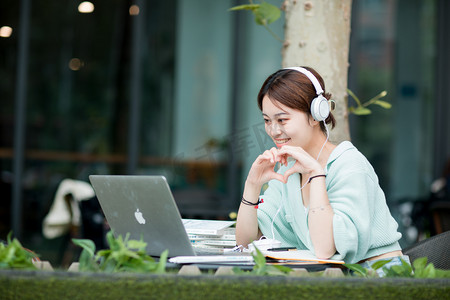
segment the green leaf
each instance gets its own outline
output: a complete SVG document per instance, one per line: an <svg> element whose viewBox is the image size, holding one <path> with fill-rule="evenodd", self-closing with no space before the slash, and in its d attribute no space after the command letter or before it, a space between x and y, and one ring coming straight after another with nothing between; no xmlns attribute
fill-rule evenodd
<svg viewBox="0 0 450 300"><path fill-rule="evenodd" d="M431 263L425 267L425 268L422 275L424 279L425 278L435 278L436 276L436 269L435 269L433 264Z"/></svg>
<svg viewBox="0 0 450 300"><path fill-rule="evenodd" d="M7 243L8 245L12 243L12 232L10 231L7 236Z"/></svg>
<svg viewBox="0 0 450 300"><path fill-rule="evenodd" d="M255 250L252 254L255 264L255 265L253 268L252 273L256 274L257 275L262 275L266 274L267 267L266 263L266 259L264 255L262 253L256 246L253 242L255 249Z"/></svg>
<svg viewBox="0 0 450 300"><path fill-rule="evenodd" d="M124 257L131 258L140 259L140 256L135 252L131 250L125 250L122 255Z"/></svg>
<svg viewBox="0 0 450 300"><path fill-rule="evenodd" d="M364 277L367 277L368 273L368 270L361 266L362 265L356 264L345 264L343 265L349 269L354 272L354 274Z"/></svg>
<svg viewBox="0 0 450 300"><path fill-rule="evenodd" d="M261 276L268 275L285 275L292 271L292 269L286 266L278 265L273 265L267 264L266 258L262 252L253 244L255 246L255 250L252 254L255 264L255 265L250 273ZM240 272L234 271L235 273L239 273Z"/></svg>
<svg viewBox="0 0 450 300"><path fill-rule="evenodd" d="M124 242L124 241L121 235L119 235L116 239L113 233L113 231L109 231L106 236L107 241L109 246L112 251L118 251L123 248L125 247Z"/></svg>
<svg viewBox="0 0 450 300"><path fill-rule="evenodd" d="M76 245L87 251L86 252L91 256L89 257L94 257L96 248L94 243L92 240L86 239L72 239L72 242Z"/></svg>
<svg viewBox="0 0 450 300"><path fill-rule="evenodd" d="M263 26L267 24L267 20L265 19L263 15L262 16L258 10L256 10L252 13L254 13L255 23L258 25L263 25Z"/></svg>
<svg viewBox="0 0 450 300"><path fill-rule="evenodd" d="M388 271L391 271L392 275L392 277L398 277L403 275L404 273L404 268L400 265L396 265L392 266L388 269L385 268L385 272L387 275Z"/></svg>
<svg viewBox="0 0 450 300"><path fill-rule="evenodd" d="M392 106L389 102L380 100L378 99L385 97L388 93L385 91L380 92L380 93L368 101L362 103L358 97L349 89L347 89L348 94L354 99L356 103L356 107L349 107L348 109L350 113L354 113L356 115L366 115L371 114L371 110L367 108L369 106L373 104L374 104L386 109L390 109Z"/></svg>
<svg viewBox="0 0 450 300"><path fill-rule="evenodd" d="M270 24L277 20L281 16L281 12L279 8L273 5L266 2L262 2L257 9L253 10L253 12L255 16L255 20L257 24L261 25L265 25Z"/></svg>
<svg viewBox="0 0 450 300"><path fill-rule="evenodd" d="M112 273L118 271L118 267L116 262L112 260L107 260L109 261L104 261L104 262L100 264L100 270L101 270L108 273Z"/></svg>
<svg viewBox="0 0 450 300"><path fill-rule="evenodd" d="M82 271L95 271L98 269L98 265L97 264L93 258L88 252L87 250L83 249L81 253L78 262L79 260L79 270Z"/></svg>
<svg viewBox="0 0 450 300"><path fill-rule="evenodd" d="M162 274L160 273L165 273L165 271L168 255L169 251L167 250L166 250L161 253L159 261L156 268L155 273Z"/></svg>
<svg viewBox="0 0 450 300"><path fill-rule="evenodd" d="M279 19L281 15L281 10L277 7L271 4L266 2L262 2L261 4L248 4L235 6L229 9L230 11L245 10L249 10L254 14L255 18L255 22L259 25L265 25L270 24Z"/></svg>
<svg viewBox="0 0 450 300"><path fill-rule="evenodd" d="M372 266L372 269L376 269L383 268L386 277L425 278L450 278L450 270L444 270L436 269L432 263L427 265L427 257L423 257L415 260L412 265L405 261L406 260L401 259L401 265L394 265L389 268L385 267L386 260L374 263ZM366 277L371 277L370 272L372 271L365 268L358 264L345 264L343 265L353 271L355 275Z"/></svg>
<svg viewBox="0 0 450 300"><path fill-rule="evenodd" d="M446 270L436 269L435 275L436 273L436 278L450 278L450 270Z"/></svg>
<svg viewBox="0 0 450 300"><path fill-rule="evenodd" d="M372 99L377 99L377 100L386 96L387 94L387 90L386 92L385 90L381 92Z"/></svg>
<svg viewBox="0 0 450 300"><path fill-rule="evenodd" d="M277 7L271 4L264 2L260 4L253 4L251 0L250 0L250 4L236 6L229 9L230 11L243 10L249 10L253 13L255 20L256 24L261 25L277 40L283 43L283 40L274 33L268 26L268 24L272 23L278 19L281 15L281 10Z"/></svg>
<svg viewBox="0 0 450 300"><path fill-rule="evenodd" d="M132 249L145 250L147 243L142 240L130 240L129 242L128 240L127 246Z"/></svg>
<svg viewBox="0 0 450 300"><path fill-rule="evenodd" d="M79 260L79 267L80 271L95 271L99 268L98 267L95 261L95 249L96 249L95 245L93 241L88 239L72 239L72 242L83 249L80 255Z"/></svg>
<svg viewBox="0 0 450 300"><path fill-rule="evenodd" d="M269 265L268 272L269 275L284 275L289 274L292 270L292 268L286 266L280 265Z"/></svg>
<svg viewBox="0 0 450 300"><path fill-rule="evenodd" d="M401 262L406 274L406 276L411 276L413 272L413 270L411 264L407 262L401 258L400 257Z"/></svg>
<svg viewBox="0 0 450 300"><path fill-rule="evenodd" d="M21 244L16 238L12 239L12 231L7 236L7 244L5 245L1 244L0 251L0 269L36 269L32 261L33 257L37 256L28 251L27 249L23 248Z"/></svg>
<svg viewBox="0 0 450 300"><path fill-rule="evenodd" d="M255 249L256 255L253 251L252 255L254 259L256 267L257 266L261 266L266 264L266 260L264 256L261 251L257 248L255 244L253 242L253 245Z"/></svg>
<svg viewBox="0 0 450 300"><path fill-rule="evenodd" d="M357 96L349 89L347 89L348 94L354 99L358 106L361 106L361 102Z"/></svg>
<svg viewBox="0 0 450 300"><path fill-rule="evenodd" d="M241 275L249 273L247 272L242 269L238 267L233 267L232 270L234 274Z"/></svg>
<svg viewBox="0 0 450 300"><path fill-rule="evenodd" d="M422 258L417 258L413 263L414 271L417 272L422 272L425 268L427 264L427 257L420 257Z"/></svg>
<svg viewBox="0 0 450 300"><path fill-rule="evenodd" d="M386 277L414 277L411 265L402 259L401 260L402 264L400 265L396 265L392 266L389 268L383 268L384 271L386 275Z"/></svg>
<svg viewBox="0 0 450 300"><path fill-rule="evenodd" d="M105 250L101 250L97 252L97 256L100 257L107 257L111 254L112 250L108 249L103 249Z"/></svg>
<svg viewBox="0 0 450 300"><path fill-rule="evenodd" d="M376 270L382 267L388 263L392 261L392 259L387 259L389 260L379 260L372 264L371 267L372 269Z"/></svg>
<svg viewBox="0 0 450 300"><path fill-rule="evenodd" d="M260 5L258 4L243 4L245 5L241 5L235 6L229 9L229 11L245 10L249 10L253 11L259 8Z"/></svg>
<svg viewBox="0 0 450 300"><path fill-rule="evenodd" d="M379 100L378 100L373 103L377 105L378 105L386 109L389 109L393 106L391 104L385 101Z"/></svg>
<svg viewBox="0 0 450 300"><path fill-rule="evenodd" d="M120 234L116 239L111 231L107 233L107 239L110 249L100 250L95 255L95 246L91 240L81 240L73 239L75 243L83 248L80 258L80 270L85 271L120 272L139 272L164 273L165 271L168 255L168 250L164 251L161 255L159 262L155 262L153 258L146 254L145 250L147 243L142 240L129 240L130 234L127 234L124 239Z"/></svg>
<svg viewBox="0 0 450 300"><path fill-rule="evenodd" d="M359 107L350 107L349 110L350 112L355 114L356 115L367 115L371 114L371 110L367 108L361 106Z"/></svg>

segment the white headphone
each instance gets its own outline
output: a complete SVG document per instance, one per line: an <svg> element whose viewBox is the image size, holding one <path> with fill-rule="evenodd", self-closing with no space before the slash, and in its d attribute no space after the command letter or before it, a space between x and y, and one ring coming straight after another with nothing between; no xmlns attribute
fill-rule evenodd
<svg viewBox="0 0 450 300"><path fill-rule="evenodd" d="M329 116L330 110L329 104L327 99L323 95L323 90L319 82L313 73L304 68L300 67L290 67L284 69L289 69L297 71L307 76L310 80L314 86L316 91L317 97L312 100L311 107L311 114L314 119L315 120L320 122L325 120Z"/></svg>

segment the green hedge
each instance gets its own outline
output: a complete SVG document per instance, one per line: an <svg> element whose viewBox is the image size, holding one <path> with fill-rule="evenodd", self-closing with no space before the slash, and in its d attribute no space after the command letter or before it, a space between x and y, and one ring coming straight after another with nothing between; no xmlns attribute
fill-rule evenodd
<svg viewBox="0 0 450 300"><path fill-rule="evenodd" d="M204 299L255 299L259 300L268 299L368 299L450 299L450 279L378 278L371 279L348 277L339 278L309 277L298 277L231 275L222 276L211 275L188 276L175 274L153 275L124 273L120 274L78 273L59 271L30 271L2 270L0 274L0 299L84 299L193 299L197 300Z"/></svg>

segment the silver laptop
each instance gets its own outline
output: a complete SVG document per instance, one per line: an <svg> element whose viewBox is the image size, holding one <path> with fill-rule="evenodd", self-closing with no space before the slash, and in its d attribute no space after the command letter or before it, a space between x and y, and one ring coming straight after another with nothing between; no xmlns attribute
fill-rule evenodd
<svg viewBox="0 0 450 300"><path fill-rule="evenodd" d="M165 249L169 249L169 257L195 255L195 253L187 234L182 219L167 182L164 176L131 176L109 175L91 175L89 178L107 220L110 226L116 235L123 235L130 234L130 239L140 240L141 236L147 244L147 253L152 256L160 256Z"/></svg>

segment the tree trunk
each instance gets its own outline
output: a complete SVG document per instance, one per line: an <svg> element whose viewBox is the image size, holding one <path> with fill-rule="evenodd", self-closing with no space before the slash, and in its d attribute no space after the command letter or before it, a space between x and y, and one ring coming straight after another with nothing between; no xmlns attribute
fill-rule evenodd
<svg viewBox="0 0 450 300"><path fill-rule="evenodd" d="M330 140L335 143L350 139L347 106L347 88L348 60L350 33L351 7L352 0L320 0L312 1L286 0L284 4L286 20L285 25L285 42L282 52L282 67L299 66L310 66L317 70L324 80L326 85L326 91L332 93L332 98L336 103L336 108L333 112L337 123L335 129L331 131Z"/></svg>

